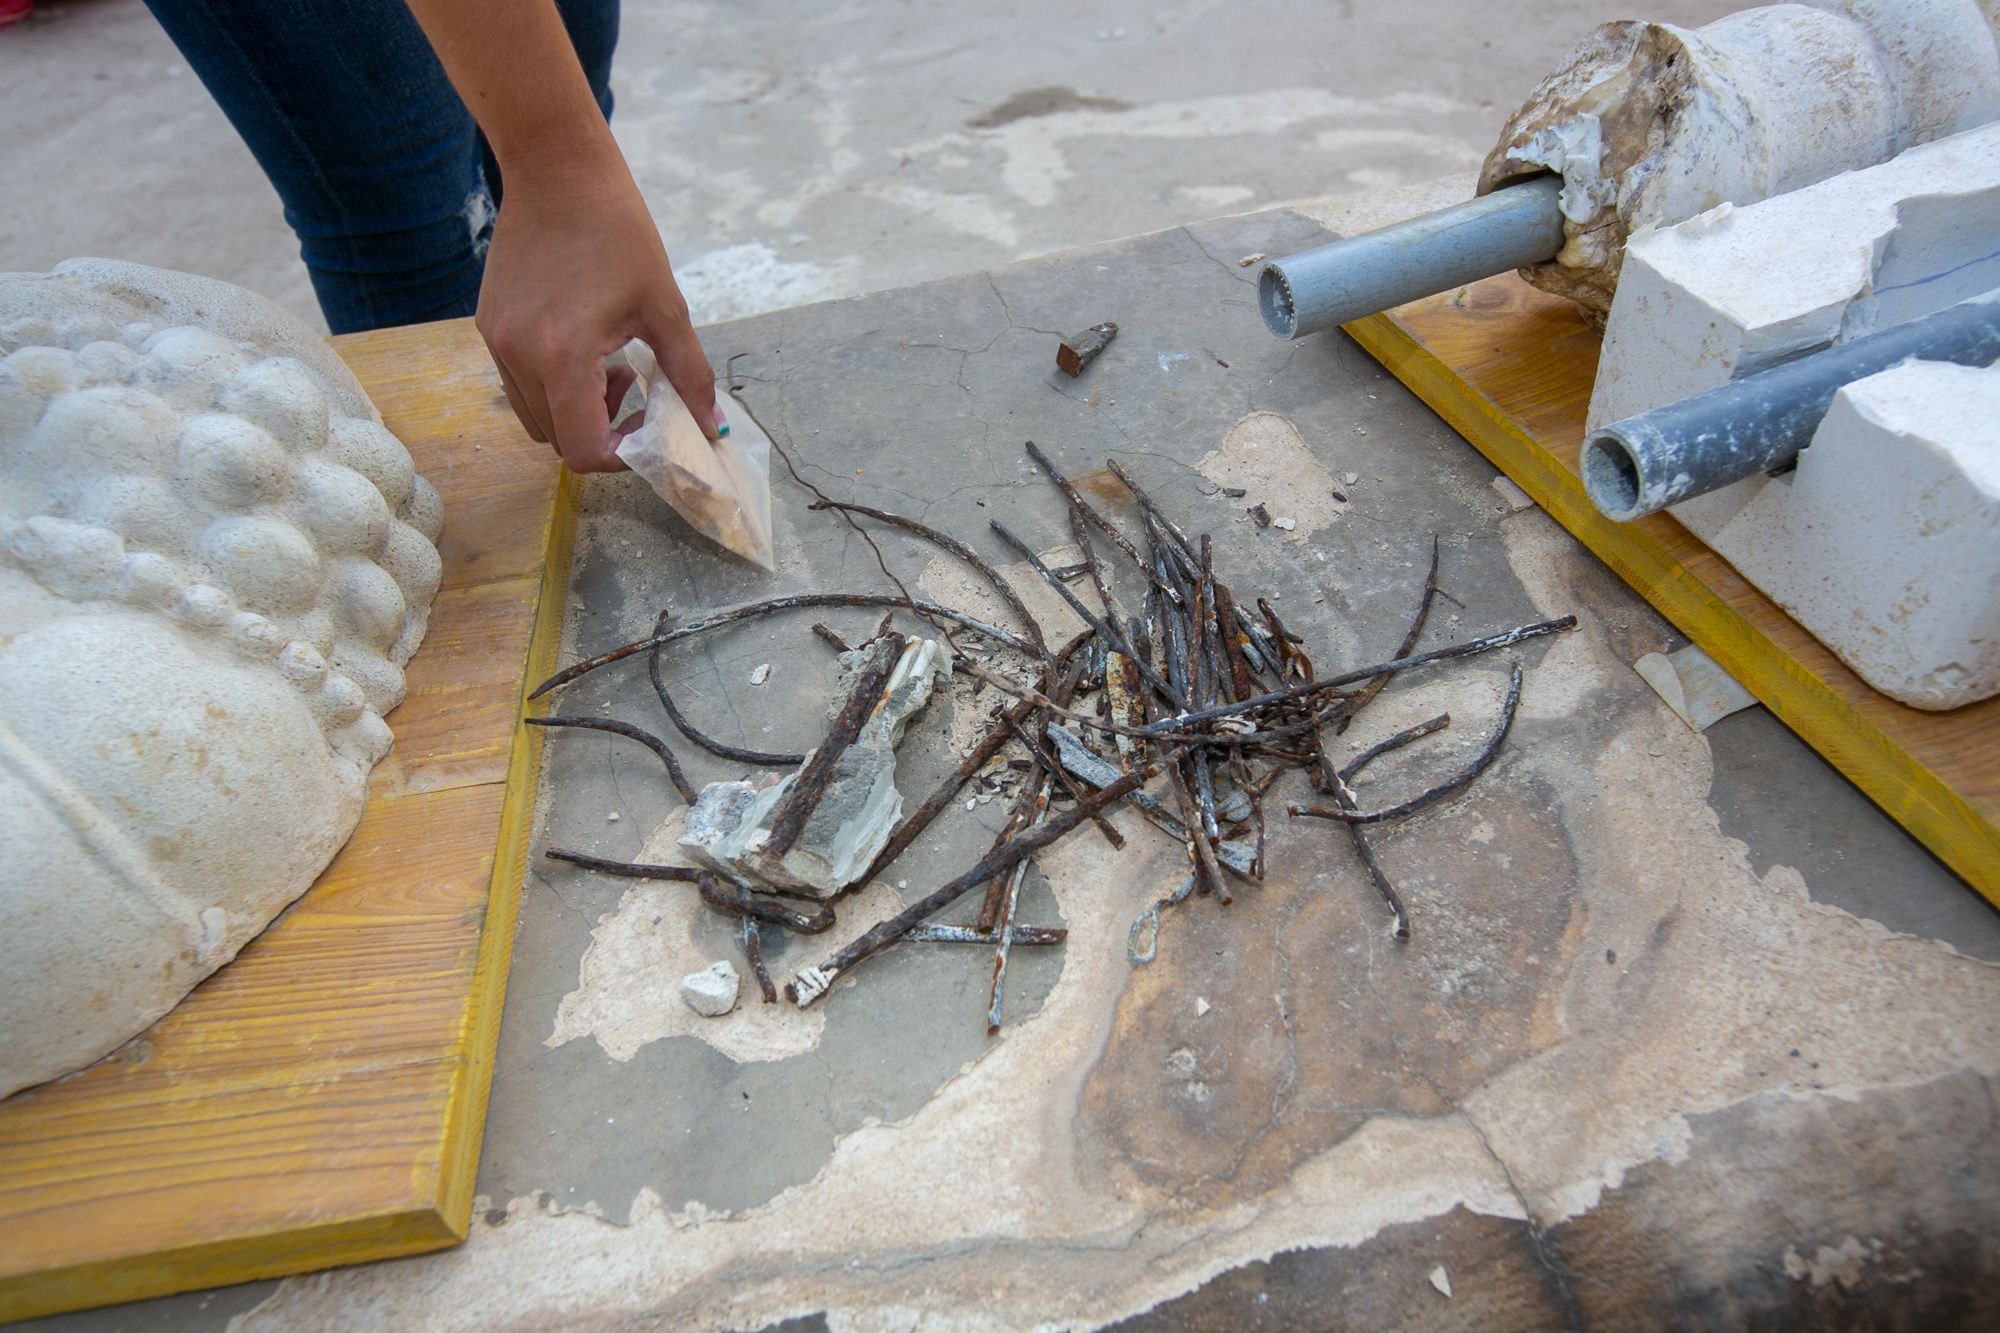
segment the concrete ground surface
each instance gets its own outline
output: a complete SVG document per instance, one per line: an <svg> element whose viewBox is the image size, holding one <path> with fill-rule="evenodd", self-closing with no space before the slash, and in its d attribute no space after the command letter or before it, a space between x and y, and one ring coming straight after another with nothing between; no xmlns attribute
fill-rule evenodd
<svg viewBox="0 0 2000 1333"><path fill-rule="evenodd" d="M1006 1028L984 1034L985 952L908 944L865 965L808 1013L746 1001L725 1019L695 1018L673 994L678 979L737 947L680 885L616 880L544 861L525 886L471 1239L457 1251L47 1321L49 1329L1165 1327L1992 1326L1998 1272L1989 1236L2000 1200L2000 918L1761 711L1689 734L1628 667L1681 639L1539 510L1513 512L1490 486L1493 469L1343 337L1279 345L1261 331L1244 256L1322 237L1316 220L1286 211L1197 225L955 279L719 325L704 334L740 403L826 492L917 515L1009 565L985 523L996 516L1053 555L1069 540L1059 501L1020 452L1034 438L1128 527L1102 460L1120 459L1192 530L1214 533L1218 565L1238 587L1268 590L1323 666L1379 659L1399 639L1438 533L1445 590L1425 647L1571 611L1576 632L1394 683L1341 743L1347 753L1442 710L1453 728L1363 789L1364 800L1415 789L1486 738L1512 661L1527 671L1522 709L1500 763L1463 798L1380 839L1383 858L1412 907L1413 939L1390 942L1381 905L1334 830L1277 820L1265 884L1167 912L1152 964L1127 961L1127 926L1182 873L1178 846L1122 813L1123 854L1083 830L1040 858L1023 915L1071 930L1065 948L1016 954ZM778 469L777 574L767 576L693 543L682 523L631 477L591 482L574 570L567 656L641 637L664 606L678 616L788 590L886 587L871 550ZM787 750L819 734L835 666L803 615L712 635L669 653L661 671L682 705L726 742ZM651 754L605 735L559 735L548 746L536 845L672 861L680 805ZM766 939L780 980L976 856L1006 804L953 810L882 883L843 901L829 936ZM916 800L993 702L955 682L906 741L898 785ZM560 708L661 724L636 659L569 686ZM981 610L965 571L909 537L882 536L888 567L916 591ZM1112 316L1125 332L1077 382L1051 371L1055 331ZM679 744L696 784L744 771ZM1259 501L1297 526L1257 528L1244 509ZM825 616L859 638L872 614Z"/></svg>
<svg viewBox="0 0 2000 1333"><path fill-rule="evenodd" d="M660 225L698 323L898 286L1230 212L1419 181L1478 165L1505 115L1584 31L1629 10L1602 0L1415 4L1362 0L1192 0L1149 6L1021 0L975 6L871 0L802 5L770 0L670 4L631 0L614 73L615 130ZM225 119L138 0L42 0L30 21L0 31L0 80L10 111L0 157L0 270L39 270L74 254L100 255L195 271L245 285L312 319L318 312L274 194ZM1727 0L1651 0L1639 16L1698 24L1742 6Z"/></svg>
<svg viewBox="0 0 2000 1333"><path fill-rule="evenodd" d="M735 944L678 891L539 864L525 885L472 1236L459 1251L43 1321L48 1329L712 1327L1509 1327L1774 1323L1880 1327L1992 1326L2000 1175L2000 919L1761 709L1690 735L1628 669L1679 636L1538 511L1510 512L1480 457L1342 337L1281 346L1262 332L1242 256L1350 227L1338 207L1174 225L1286 199L1377 189L1474 165L1503 113L1605 6L1247 4L1228 6L628 6L617 125L698 308L712 358L805 476L832 494L918 515L1007 563L984 523L1000 516L1042 550L1067 541L1060 507L1019 450L1033 437L1127 523L1098 467L1115 456L1216 547L1237 585L1270 587L1323 666L1381 657L1398 639L1437 532L1446 590L1425 646L1574 610L1577 632L1392 686L1343 742L1352 749L1444 708L1454 727L1363 794L1413 787L1486 736L1510 660L1528 672L1522 712L1500 764L1462 799L1381 840L1415 921L1404 947L1333 829L1277 831L1266 885L1168 912L1152 965L1126 961L1127 925L1179 874L1174 845L1124 814L1122 856L1082 832L1040 860L1024 914L1071 930L1067 946L1015 955L1006 1029L984 1035L985 953L913 944L876 959L805 1015L747 1003L720 1021L688 1014L673 985ZM96 251L215 273L310 309L290 239L252 162L136 3L64 3L0 37L0 71L28 125L1 149L0 269ZM591 483L571 593L570 653L637 638L663 606L683 614L796 587L884 587L872 552L777 469L778 575L715 557L631 478ZM726 741L791 749L816 736L834 669L805 616L702 639L665 663L678 700ZM679 805L650 754L601 735L551 742L536 844L671 859ZM780 978L982 851L1005 803L951 811L885 883L844 902L834 936L766 939ZM924 793L989 700L957 682L912 731L898 785ZM562 707L660 723L632 662L572 686ZM959 571L910 539L882 537L886 561L913 589L970 601ZM1126 332L1079 382L1050 373L1054 334L1110 317ZM697 784L742 770L677 744ZM1160 228L1158 234L999 268L1005 260ZM1244 520L1255 500L1300 520L1289 534ZM1648 15L1701 21L1733 5L1657 4ZM872 617L826 617L857 638Z"/></svg>

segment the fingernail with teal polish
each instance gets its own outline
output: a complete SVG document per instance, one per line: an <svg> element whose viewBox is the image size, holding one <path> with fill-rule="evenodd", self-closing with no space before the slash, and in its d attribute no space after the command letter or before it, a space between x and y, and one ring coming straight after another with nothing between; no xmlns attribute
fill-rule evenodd
<svg viewBox="0 0 2000 1333"><path fill-rule="evenodd" d="M718 427L718 437L727 437L730 433L730 426L726 421Z"/></svg>

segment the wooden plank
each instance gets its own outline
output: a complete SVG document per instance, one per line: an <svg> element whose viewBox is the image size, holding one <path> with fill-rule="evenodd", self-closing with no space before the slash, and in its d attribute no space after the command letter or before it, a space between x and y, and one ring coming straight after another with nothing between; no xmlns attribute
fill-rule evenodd
<svg viewBox="0 0 2000 1333"><path fill-rule="evenodd" d="M1590 502L1575 468L1601 340L1573 308L1508 274L1347 325L1349 334L1848 778L1987 898L2000 905L2000 698L1939 714L1912 709L1874 691L1713 551L1665 513L1623 525L1604 518Z"/></svg>
<svg viewBox="0 0 2000 1333"><path fill-rule="evenodd" d="M336 344L445 501L444 578L425 643L408 668L409 697L390 718L397 746L376 772L357 833L303 898L161 1022L91 1069L0 1102L0 1319L10 1319L439 1248L464 1237L470 1206L533 801L540 732L519 722L527 689L553 669L577 498L575 479L517 429L469 320L337 339Z"/></svg>

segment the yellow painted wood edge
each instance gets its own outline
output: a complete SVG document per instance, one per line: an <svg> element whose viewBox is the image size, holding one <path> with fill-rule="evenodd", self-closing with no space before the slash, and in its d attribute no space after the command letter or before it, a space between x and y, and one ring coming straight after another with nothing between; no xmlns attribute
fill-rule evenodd
<svg viewBox="0 0 2000 1333"><path fill-rule="evenodd" d="M2000 907L2000 830L1740 612L1710 592L1704 583L1632 525L1614 523L1598 512L1575 473L1545 450L1501 408L1477 391L1386 312L1343 326L1349 335L1677 627L1710 654L1781 720L1987 899Z"/></svg>
<svg viewBox="0 0 2000 1333"><path fill-rule="evenodd" d="M535 809L544 728L527 726L522 718L547 712L546 701L529 701L528 693L554 672L562 634L572 552L580 508L582 478L562 467L545 523L546 535L532 630L523 668L499 830L460 1064L454 1075L440 1155L437 1207L453 1243L463 1240L469 1227L519 903L524 882Z"/></svg>
<svg viewBox="0 0 2000 1333"><path fill-rule="evenodd" d="M241 1235L140 1255L129 1255L30 1274L0 1285L0 1323L329 1268L367 1260L405 1256L439 1249L457 1240L435 1209L420 1207L299 1227L289 1227L254 1236Z"/></svg>

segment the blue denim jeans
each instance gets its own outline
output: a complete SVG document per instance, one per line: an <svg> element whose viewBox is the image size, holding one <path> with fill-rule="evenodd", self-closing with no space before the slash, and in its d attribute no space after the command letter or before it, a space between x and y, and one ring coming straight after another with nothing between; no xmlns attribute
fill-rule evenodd
<svg viewBox="0 0 2000 1333"><path fill-rule="evenodd" d="M147 0L148 6L235 127L279 194L329 327L337 334L473 314L502 183L490 150L403 0ZM610 68L619 27L619 0L557 0L558 9L600 108L611 113Z"/></svg>

